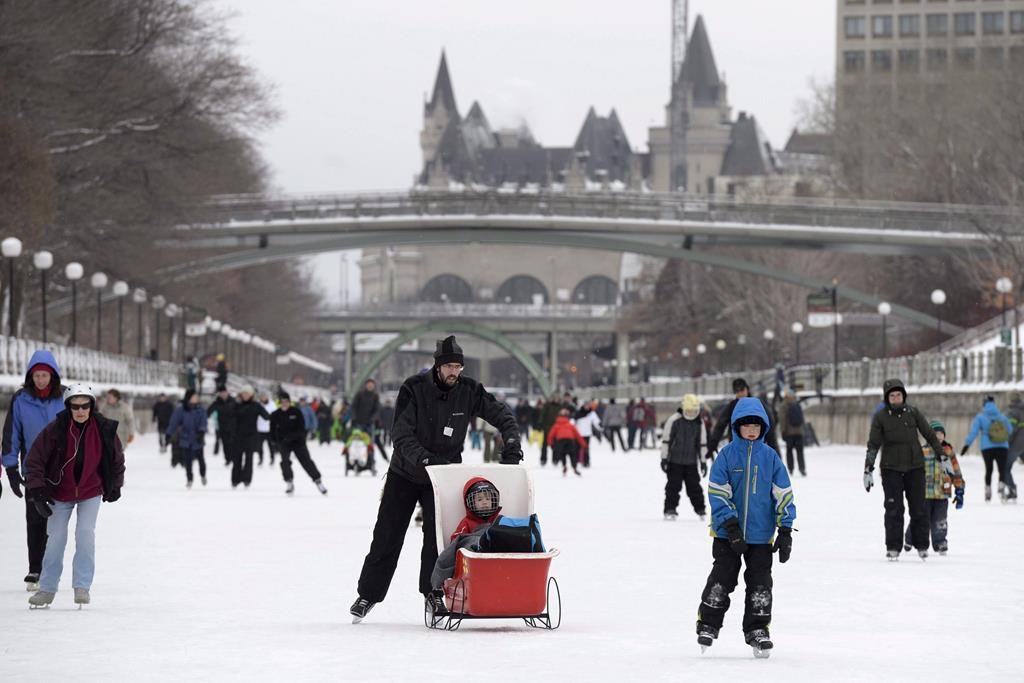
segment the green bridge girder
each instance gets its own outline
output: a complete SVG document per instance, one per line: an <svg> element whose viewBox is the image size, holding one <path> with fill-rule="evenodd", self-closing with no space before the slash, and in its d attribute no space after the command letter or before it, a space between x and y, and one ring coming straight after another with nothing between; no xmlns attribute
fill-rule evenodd
<svg viewBox="0 0 1024 683"><path fill-rule="evenodd" d="M403 345L431 332L447 334L464 334L493 343L523 365L526 370L538 385L543 395L547 396L551 394L552 386L543 369L523 347L504 334L482 325L468 321L452 320L439 320L428 322L403 332L375 352L368 362L359 369L351 379L346 376L346 394L351 396L354 389L362 386L380 366L383 361Z"/></svg>

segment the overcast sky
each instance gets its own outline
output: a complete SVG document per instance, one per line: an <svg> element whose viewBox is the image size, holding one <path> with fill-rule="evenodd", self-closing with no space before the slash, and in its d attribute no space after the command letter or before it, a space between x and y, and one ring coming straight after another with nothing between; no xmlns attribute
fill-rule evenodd
<svg viewBox="0 0 1024 683"><path fill-rule="evenodd" d="M671 0L518 0L511 2L456 0L215 0L215 6L235 13L229 24L243 54L273 87L284 119L259 136L277 188L289 192L336 192L408 188L422 164L419 143L424 98L432 88L442 48L446 49L458 107L463 115L477 99L494 128L527 123L543 145L571 146L591 104L603 115L615 107L635 150L647 151L647 127L662 124L670 86ZM704 15L719 70L726 78L733 110L754 112L774 145L783 146L795 122L797 102L808 95L810 79L830 80L835 69L835 0L690 0L691 30L698 14Z"/></svg>

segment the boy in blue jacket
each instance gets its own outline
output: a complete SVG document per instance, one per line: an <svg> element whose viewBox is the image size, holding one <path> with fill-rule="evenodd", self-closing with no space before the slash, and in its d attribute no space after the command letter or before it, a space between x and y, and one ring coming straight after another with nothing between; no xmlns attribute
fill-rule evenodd
<svg viewBox="0 0 1024 683"><path fill-rule="evenodd" d="M782 564L789 560L792 546L791 530L796 514L789 474L779 454L764 442L770 422L760 400L753 398L743 398L737 403L732 416L733 441L720 452L711 469L708 485L712 516L713 566L701 598L697 626L698 642L704 651L717 638L730 603L730 595L736 587L742 559L746 566L744 574L746 594L743 628L745 639L758 658L768 657L773 646L768 631L771 618L772 586L771 566L773 552L778 551Z"/></svg>

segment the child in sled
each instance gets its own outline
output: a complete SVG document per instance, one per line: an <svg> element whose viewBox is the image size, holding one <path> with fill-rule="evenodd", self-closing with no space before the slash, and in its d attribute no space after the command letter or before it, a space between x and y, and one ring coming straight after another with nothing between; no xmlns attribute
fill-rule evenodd
<svg viewBox="0 0 1024 683"><path fill-rule="evenodd" d="M479 544L480 539L500 514L500 493L493 483L482 477L474 477L467 481L464 487L464 499L466 515L451 535L449 544L439 555L432 573L431 581L434 592L440 596L445 580L454 576L457 551L461 548L470 548Z"/></svg>

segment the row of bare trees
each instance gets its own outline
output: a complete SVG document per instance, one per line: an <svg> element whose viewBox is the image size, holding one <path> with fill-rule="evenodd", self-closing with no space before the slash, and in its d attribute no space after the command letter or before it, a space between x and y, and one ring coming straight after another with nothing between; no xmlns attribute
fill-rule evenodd
<svg viewBox="0 0 1024 683"><path fill-rule="evenodd" d="M278 118L269 90L239 56L220 16L202 2L179 0L0 0L0 236L18 236L28 250L47 249L54 252L58 266L74 259L85 264L87 273L99 270L191 307L195 315L207 314L301 350L309 350L298 330L301 316L316 306L309 279L294 263L277 263L170 284L154 280L153 273L181 256L152 247L172 226L189 221L207 197L217 194L264 191L268 176L253 136ZM32 269L29 259L19 259L16 290L27 295L13 310L25 334L35 334L39 325L38 287L26 287ZM56 299L67 292L67 283L54 271L50 295ZM88 340L91 316L82 316L80 339ZM53 320L50 327L58 336L68 328L65 320Z"/></svg>

